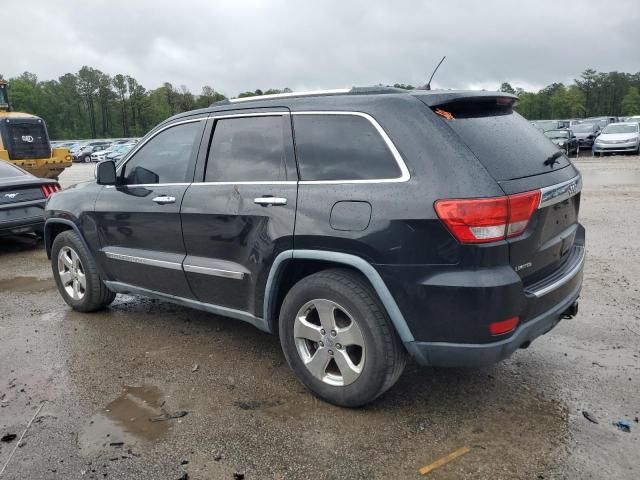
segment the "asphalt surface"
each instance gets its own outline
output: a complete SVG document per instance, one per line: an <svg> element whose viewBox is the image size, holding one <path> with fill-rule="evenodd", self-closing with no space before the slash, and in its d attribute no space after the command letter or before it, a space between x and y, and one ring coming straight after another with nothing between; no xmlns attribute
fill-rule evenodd
<svg viewBox="0 0 640 480"><path fill-rule="evenodd" d="M79 314L69 309L58 294L42 244L27 237L0 238L0 436L21 433L42 406L0 479L235 479L282 479L421 478L416 470L466 445L472 451L429 474L429 478L520 479L639 479L640 425L635 420L640 414L640 157L611 157L576 161L584 176L581 219L587 229L588 260L578 318L561 322L556 329L498 365L482 369L423 369L411 364L394 388L369 407L351 410L334 407L316 399L298 383L286 365L277 339L240 322L140 297L120 296L108 310L94 314ZM63 186L92 176L93 166L76 164L61 176ZM0 470L7 463L19 439L0 443ZM612 424L619 419L631 420L631 433L622 432ZM582 415L587 410L599 423L592 423Z"/></svg>

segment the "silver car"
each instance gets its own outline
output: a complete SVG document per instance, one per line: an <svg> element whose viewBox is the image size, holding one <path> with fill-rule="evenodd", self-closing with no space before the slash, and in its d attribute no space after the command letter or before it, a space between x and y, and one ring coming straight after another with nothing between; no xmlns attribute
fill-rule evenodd
<svg viewBox="0 0 640 480"><path fill-rule="evenodd" d="M613 123L608 125L603 129L601 134L595 140L593 151L594 155L598 156L607 153L624 153L628 152L636 154L640 153L640 124L633 122Z"/></svg>

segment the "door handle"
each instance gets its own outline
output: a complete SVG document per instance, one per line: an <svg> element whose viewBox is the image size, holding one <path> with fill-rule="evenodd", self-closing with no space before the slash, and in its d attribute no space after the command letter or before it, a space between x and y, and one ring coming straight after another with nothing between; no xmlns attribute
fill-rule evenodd
<svg viewBox="0 0 640 480"><path fill-rule="evenodd" d="M162 195L153 198L152 201L160 205L169 204L175 203L176 199L175 197L171 196Z"/></svg>
<svg viewBox="0 0 640 480"><path fill-rule="evenodd" d="M287 199L282 197L275 197L267 196L265 197L258 197L254 199L254 203L264 206L275 205L287 205Z"/></svg>

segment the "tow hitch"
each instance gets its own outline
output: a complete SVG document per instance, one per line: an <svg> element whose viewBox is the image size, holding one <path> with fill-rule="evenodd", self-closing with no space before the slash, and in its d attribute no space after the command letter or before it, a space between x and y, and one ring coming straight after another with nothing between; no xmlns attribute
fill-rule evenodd
<svg viewBox="0 0 640 480"><path fill-rule="evenodd" d="M561 314L561 319L570 319L577 315L578 311L578 302L575 302L569 307Z"/></svg>

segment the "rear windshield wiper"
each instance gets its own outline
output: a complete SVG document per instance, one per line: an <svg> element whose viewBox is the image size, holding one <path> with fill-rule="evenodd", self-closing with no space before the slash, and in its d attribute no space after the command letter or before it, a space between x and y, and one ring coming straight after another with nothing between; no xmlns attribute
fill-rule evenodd
<svg viewBox="0 0 640 480"><path fill-rule="evenodd" d="M557 159L563 155L564 153L561 151L557 151L549 157L544 161L544 165L552 167L555 163L559 163Z"/></svg>

